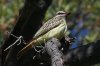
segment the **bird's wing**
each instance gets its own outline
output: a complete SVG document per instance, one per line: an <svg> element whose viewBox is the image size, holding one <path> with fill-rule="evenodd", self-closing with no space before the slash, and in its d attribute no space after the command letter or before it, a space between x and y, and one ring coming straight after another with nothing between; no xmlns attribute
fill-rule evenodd
<svg viewBox="0 0 100 66"><path fill-rule="evenodd" d="M33 38L37 38L42 35L46 33L50 30L56 27L61 23L61 19L56 17L53 17L53 18L46 22L37 32L34 36Z"/></svg>

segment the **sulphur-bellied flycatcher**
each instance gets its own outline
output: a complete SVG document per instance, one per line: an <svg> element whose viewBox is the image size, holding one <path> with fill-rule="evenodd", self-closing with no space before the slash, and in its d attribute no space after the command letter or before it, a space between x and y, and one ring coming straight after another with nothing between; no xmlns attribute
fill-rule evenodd
<svg viewBox="0 0 100 66"><path fill-rule="evenodd" d="M41 42L41 44L45 41L43 40L47 41L52 38L54 37L58 39L60 39L65 36L66 31L67 33L67 28L66 17L70 14L63 11L58 11L54 17L49 20L45 23L43 25L36 33L34 36L32 41L28 44L21 50L18 52L17 57L18 59L22 57L20 56L22 56L30 49L34 46L36 46L40 44Z"/></svg>

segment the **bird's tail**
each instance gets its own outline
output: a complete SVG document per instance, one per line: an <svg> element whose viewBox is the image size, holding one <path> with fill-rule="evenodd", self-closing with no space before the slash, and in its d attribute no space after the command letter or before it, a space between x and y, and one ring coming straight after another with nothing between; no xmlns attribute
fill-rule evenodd
<svg viewBox="0 0 100 66"><path fill-rule="evenodd" d="M25 55L26 52L34 46L32 46L35 42L35 40L34 40L27 45L21 50L17 53L17 57L18 61L23 55Z"/></svg>

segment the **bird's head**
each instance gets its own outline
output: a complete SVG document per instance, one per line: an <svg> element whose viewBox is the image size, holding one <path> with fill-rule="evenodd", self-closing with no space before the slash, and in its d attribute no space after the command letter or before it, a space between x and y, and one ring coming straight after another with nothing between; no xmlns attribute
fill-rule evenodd
<svg viewBox="0 0 100 66"><path fill-rule="evenodd" d="M59 11L55 14L58 16L65 17L70 14L69 12Z"/></svg>

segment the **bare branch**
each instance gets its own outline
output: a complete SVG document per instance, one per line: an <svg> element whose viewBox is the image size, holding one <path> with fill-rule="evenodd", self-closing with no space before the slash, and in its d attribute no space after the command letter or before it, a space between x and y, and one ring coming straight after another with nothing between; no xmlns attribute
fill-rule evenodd
<svg viewBox="0 0 100 66"><path fill-rule="evenodd" d="M42 23L42 21L44 18L46 11L51 3L53 1L51 0L25 0L24 6L20 11L19 18L18 16L17 23L14 28L12 32L10 33L18 37L21 36L23 36L23 39L27 42L29 42L32 38L34 34L38 29L39 27ZM13 44L16 40L16 38L10 35L9 37L5 42L2 47L2 65L7 66L18 66L19 64L16 58L16 55L19 50L26 45L23 44L22 42L20 46L15 45L9 50L5 52L4 53L4 49L8 47L9 45ZM21 63L20 65L22 66ZM33 54L34 56L34 53Z"/></svg>

